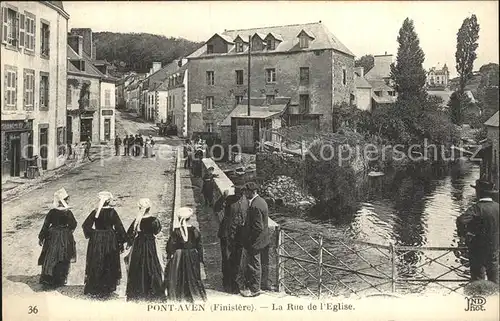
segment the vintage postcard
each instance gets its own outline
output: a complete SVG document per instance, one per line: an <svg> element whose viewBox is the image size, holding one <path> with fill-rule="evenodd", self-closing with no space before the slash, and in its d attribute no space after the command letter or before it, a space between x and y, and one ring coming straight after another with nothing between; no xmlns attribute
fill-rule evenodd
<svg viewBox="0 0 500 321"><path fill-rule="evenodd" d="M497 1L97 1L1 1L1 47L2 263L2 320L308 320L499 320L499 309L499 5Z"/></svg>

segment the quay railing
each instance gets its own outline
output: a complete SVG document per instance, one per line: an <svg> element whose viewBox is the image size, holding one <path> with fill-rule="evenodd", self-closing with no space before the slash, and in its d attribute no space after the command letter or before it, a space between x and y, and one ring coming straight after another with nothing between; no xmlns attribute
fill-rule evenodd
<svg viewBox="0 0 500 321"><path fill-rule="evenodd" d="M321 298L327 296L342 296L387 295L420 292L430 286L436 290L444 290L449 293L458 291L469 283L467 272L467 261L460 254L467 250L462 247L438 247L404 246L392 244L384 245L356 240L349 240L342 238L329 237L318 233L314 234L278 226L275 231L275 249L274 253L277 290L298 296L306 295Z"/></svg>

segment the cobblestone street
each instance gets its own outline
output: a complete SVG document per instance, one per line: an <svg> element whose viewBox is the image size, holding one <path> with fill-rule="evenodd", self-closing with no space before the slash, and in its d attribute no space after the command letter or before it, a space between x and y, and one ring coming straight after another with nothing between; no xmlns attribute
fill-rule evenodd
<svg viewBox="0 0 500 321"><path fill-rule="evenodd" d="M159 143L155 158L114 156L114 147L100 148L101 152L94 154L95 161L86 163L78 167L70 169L66 173L55 178L49 179L10 199L2 204L2 263L3 296L20 295L29 295L41 290L38 282L40 271L37 261L41 249L38 245L38 235L46 214L52 205L53 192L64 186L70 196L69 204L78 222L78 226L74 233L77 244L77 262L72 265L67 286L56 291L66 296L80 298L83 294L83 286L87 241L84 237L81 225L89 213L94 209L98 202L97 193L104 190L111 192L117 200L116 208L126 229L137 215L137 202L139 198L146 197L152 199L154 211L162 223L162 231L159 236L163 252L168 232L173 202L175 155L172 146ZM150 129L152 125L123 121L119 132L120 136L125 130L129 133ZM123 279L117 292L121 296L125 295L126 273L123 273ZM126 271L123 265L121 271Z"/></svg>

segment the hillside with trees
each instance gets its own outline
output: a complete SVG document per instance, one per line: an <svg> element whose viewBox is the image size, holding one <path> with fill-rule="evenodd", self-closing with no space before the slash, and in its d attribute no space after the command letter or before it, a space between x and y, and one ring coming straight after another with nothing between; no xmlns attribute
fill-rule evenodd
<svg viewBox="0 0 500 321"><path fill-rule="evenodd" d="M97 59L107 60L115 65L118 72L136 71L137 72L147 72L152 66L153 61L162 62L163 65L169 63L175 59L180 57L184 57L190 54L200 47L203 43L194 42L181 38L166 37L164 36L145 33L125 33L103 32L94 32L93 38Z"/></svg>

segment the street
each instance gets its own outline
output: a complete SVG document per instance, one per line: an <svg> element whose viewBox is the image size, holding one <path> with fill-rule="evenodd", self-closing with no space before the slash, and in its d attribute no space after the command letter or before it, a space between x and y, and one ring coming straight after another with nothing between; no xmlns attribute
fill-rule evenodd
<svg viewBox="0 0 500 321"><path fill-rule="evenodd" d="M3 296L18 295L28 295L41 290L38 282L40 271L37 261L41 248L38 244L38 235L46 214L52 206L53 194L59 188L64 187L70 196L69 204L79 225L74 233L77 246L77 262L72 264L67 286L55 291L70 297L83 297L83 287L87 241L84 237L81 225L90 212L97 206L98 200L97 193L105 190L111 192L117 201L116 209L127 229L137 214L137 201L142 197L150 198L153 204L153 212L162 222L162 231L159 237L159 243L164 248L168 234L173 198L173 177L175 161L172 145L157 144L156 158L148 158L125 156L114 156L114 146L98 147L98 153L93 155L94 162L87 161L82 165L71 169L61 176L41 183L33 188L10 199L2 204L2 263ZM122 138L125 133L148 135L151 131L151 123L136 122L132 119L126 120L117 115L117 132ZM123 278L117 291L119 296L124 296L126 281L125 268L122 261Z"/></svg>

